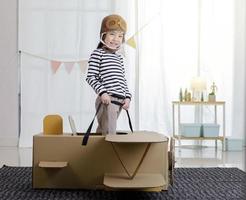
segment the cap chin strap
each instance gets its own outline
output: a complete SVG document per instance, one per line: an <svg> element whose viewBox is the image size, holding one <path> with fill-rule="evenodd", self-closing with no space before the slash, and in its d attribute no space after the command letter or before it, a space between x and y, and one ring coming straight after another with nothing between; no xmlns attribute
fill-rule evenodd
<svg viewBox="0 0 246 200"><path fill-rule="evenodd" d="M106 34L106 32L105 32L103 33L102 33L100 38L100 42L105 45L108 49L112 50L117 51L121 48L121 45L120 45L115 48L110 47L102 40L104 39L102 39L104 34Z"/></svg>

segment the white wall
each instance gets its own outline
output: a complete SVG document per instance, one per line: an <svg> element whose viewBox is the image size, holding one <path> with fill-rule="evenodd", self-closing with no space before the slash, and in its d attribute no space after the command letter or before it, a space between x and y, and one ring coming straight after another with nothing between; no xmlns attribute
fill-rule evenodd
<svg viewBox="0 0 246 200"><path fill-rule="evenodd" d="M246 129L245 122L245 108L246 110L245 101L246 97L245 99L246 92L244 91L246 87L243 88L240 86L245 85L246 69L246 62L245 58L246 52L246 42L245 38L246 30L246 4L245 0L239 0L235 1L235 16L234 23L235 29L234 36L235 34L234 41L235 39L234 46L234 68L235 68L233 76L234 76L234 80L236 80L234 83L234 88L236 88L233 93L234 98L233 109L232 123L233 125L232 129L233 131L232 135L236 138L245 138L245 127Z"/></svg>
<svg viewBox="0 0 246 200"><path fill-rule="evenodd" d="M1 0L0 3L0 71L0 146L13 146L17 145L18 141L18 79L17 38L17 0ZM234 76L238 78L243 74L239 72L243 72L246 74L245 66L246 64L245 57L246 43L245 38L246 28L245 23L246 19L245 12L246 8L246 4L244 0L238 0L235 4L235 9L237 9L235 20L240 20L236 24L236 30L235 34L239 37L236 37L235 54L235 58L234 62L238 69L239 73L235 73ZM243 109L239 106L244 104L243 99L237 99L238 103L238 107L234 107L234 110L238 110L241 115L245 115L246 107L244 108L245 112L240 112ZM242 130L238 130L237 126L235 126L236 132L243 132ZM233 94L237 96L240 91L240 89ZM240 29L244 23L244 31ZM238 123L246 123L242 121ZM238 13L238 9L240 10Z"/></svg>
<svg viewBox="0 0 246 200"><path fill-rule="evenodd" d="M17 0L1 0L0 3L0 66L0 146L16 146L18 142L18 71L17 44Z"/></svg>

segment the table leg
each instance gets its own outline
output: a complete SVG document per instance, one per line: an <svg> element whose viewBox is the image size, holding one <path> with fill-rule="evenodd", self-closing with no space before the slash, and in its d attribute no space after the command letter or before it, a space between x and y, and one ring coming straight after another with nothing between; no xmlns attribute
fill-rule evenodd
<svg viewBox="0 0 246 200"><path fill-rule="evenodd" d="M222 146L223 151L226 151L226 137L225 122L225 104L223 104L223 148Z"/></svg>

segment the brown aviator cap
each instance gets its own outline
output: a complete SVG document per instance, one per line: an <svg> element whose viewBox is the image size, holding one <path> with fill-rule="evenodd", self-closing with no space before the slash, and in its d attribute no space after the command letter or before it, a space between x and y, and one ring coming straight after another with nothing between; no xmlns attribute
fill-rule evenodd
<svg viewBox="0 0 246 200"><path fill-rule="evenodd" d="M121 16L114 14L112 15L106 16L103 20L101 26L100 34L104 33L105 32L117 30L126 33L127 27L127 25L125 21Z"/></svg>

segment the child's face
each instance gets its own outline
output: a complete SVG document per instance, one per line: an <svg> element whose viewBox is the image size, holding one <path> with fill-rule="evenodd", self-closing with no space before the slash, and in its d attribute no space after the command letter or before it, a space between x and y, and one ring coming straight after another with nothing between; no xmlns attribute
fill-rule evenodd
<svg viewBox="0 0 246 200"><path fill-rule="evenodd" d="M107 46L112 49L118 49L121 45L123 41L124 35L124 33L120 31L109 31L111 32L107 32L105 37L104 41Z"/></svg>

